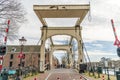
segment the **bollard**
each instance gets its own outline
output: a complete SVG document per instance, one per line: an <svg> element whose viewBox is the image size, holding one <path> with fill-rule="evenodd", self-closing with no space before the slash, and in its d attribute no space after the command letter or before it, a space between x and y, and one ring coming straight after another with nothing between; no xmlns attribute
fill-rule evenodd
<svg viewBox="0 0 120 80"><path fill-rule="evenodd" d="M34 78L34 80L37 80L37 78Z"/></svg>
<svg viewBox="0 0 120 80"><path fill-rule="evenodd" d="M80 76L80 80L82 80L82 76Z"/></svg>
<svg viewBox="0 0 120 80"><path fill-rule="evenodd" d="M102 76L102 80L105 80L105 78L103 74Z"/></svg>
<svg viewBox="0 0 120 80"><path fill-rule="evenodd" d="M59 76L57 79L58 80L60 80Z"/></svg>

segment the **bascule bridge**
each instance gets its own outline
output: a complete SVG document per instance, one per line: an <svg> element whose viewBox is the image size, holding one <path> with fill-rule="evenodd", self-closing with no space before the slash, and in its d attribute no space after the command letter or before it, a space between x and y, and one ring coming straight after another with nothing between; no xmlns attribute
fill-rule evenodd
<svg viewBox="0 0 120 80"><path fill-rule="evenodd" d="M70 55L72 55L71 48L72 45L71 44L73 38L75 38L77 40L78 44L78 59L77 63L80 64L82 64L83 60L83 55L82 44L82 40L81 31L82 29L80 25L85 17L89 10L90 6L89 4L83 4L85 5L81 4L83 5L34 5L33 7L35 12L42 24L43 25L41 29L42 33L41 39L40 56L40 72L44 72L45 58L45 41L49 38L52 44L51 45L50 58L50 66L52 69L52 57L54 50L64 50L68 51ZM54 27L47 25L47 21L46 23L45 18L78 18L75 25L74 26L70 26L64 27L63 26L59 27ZM70 45L57 45L53 44L52 36L54 36L55 35L67 35L71 36L71 38L69 44ZM72 63L72 57L71 59L71 65Z"/></svg>

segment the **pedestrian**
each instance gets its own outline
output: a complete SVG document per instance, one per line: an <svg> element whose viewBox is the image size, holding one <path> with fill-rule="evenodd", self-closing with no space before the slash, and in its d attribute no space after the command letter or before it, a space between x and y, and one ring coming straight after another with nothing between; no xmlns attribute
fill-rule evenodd
<svg viewBox="0 0 120 80"><path fill-rule="evenodd" d="M4 71L2 73L2 80L8 80L8 73L6 69L4 69Z"/></svg>
<svg viewBox="0 0 120 80"><path fill-rule="evenodd" d="M20 80L20 77L17 75L15 79L16 80Z"/></svg>

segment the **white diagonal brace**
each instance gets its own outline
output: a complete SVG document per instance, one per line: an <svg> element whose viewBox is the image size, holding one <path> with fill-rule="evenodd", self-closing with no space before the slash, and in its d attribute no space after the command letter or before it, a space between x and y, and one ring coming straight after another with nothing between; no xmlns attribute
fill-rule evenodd
<svg viewBox="0 0 120 80"><path fill-rule="evenodd" d="M53 42L52 38L50 37L51 44L54 45Z"/></svg>
<svg viewBox="0 0 120 80"><path fill-rule="evenodd" d="M72 35L70 39L69 45L71 45L73 39Z"/></svg>

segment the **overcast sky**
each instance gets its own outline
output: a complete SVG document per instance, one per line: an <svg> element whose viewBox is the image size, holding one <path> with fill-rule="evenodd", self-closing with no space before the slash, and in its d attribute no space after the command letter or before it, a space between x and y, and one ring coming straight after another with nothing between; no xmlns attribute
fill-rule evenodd
<svg viewBox="0 0 120 80"><path fill-rule="evenodd" d="M114 19L115 24L117 31L118 37L120 37L120 4L119 6L120 1L119 0L21 0L22 3L24 7L27 12L27 16L26 16L28 20L25 24L22 25L19 31L20 38L22 36L24 36L27 40L27 44L36 45L38 41L41 36L40 26L41 28L42 26L42 25L36 15L33 10L33 5L35 4L40 5L57 4L82 4L87 3L88 5L89 1L90 1L91 6L90 11L91 14L88 13L88 14L85 18L81 25L83 30L82 31L82 36L86 47L89 55L90 55L91 59L94 60L99 61L101 57L109 57L113 59L118 59L117 53L116 52L116 48L113 44L115 40L114 37L112 29L110 20L113 19ZM65 26L70 25L74 25L76 19L70 19L68 24L66 21L68 19L60 19L62 20L56 19L47 19L48 25L56 26L57 25L61 25L64 23ZM9 44L19 44L17 39L16 41L10 42L7 43ZM60 53L59 51L58 53Z"/></svg>

